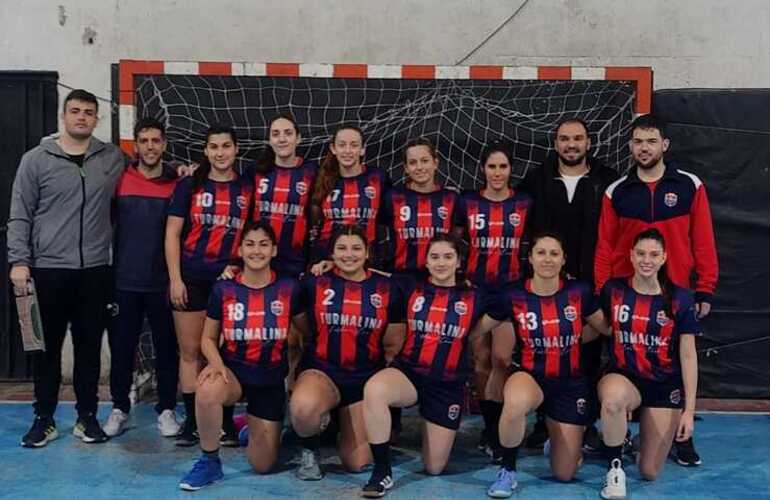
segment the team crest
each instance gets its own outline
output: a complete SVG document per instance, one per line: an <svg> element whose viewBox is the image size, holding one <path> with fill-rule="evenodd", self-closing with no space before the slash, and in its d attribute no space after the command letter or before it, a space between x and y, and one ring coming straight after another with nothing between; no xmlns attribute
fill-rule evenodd
<svg viewBox="0 0 770 500"><path fill-rule="evenodd" d="M675 193L671 192L664 194L664 204L669 207L673 207L677 204L678 200L678 195Z"/></svg>
<svg viewBox="0 0 770 500"><path fill-rule="evenodd" d="M509 222L513 227L517 227L520 225L521 221L521 217L518 213L514 212L513 212L509 214L508 218Z"/></svg>
<svg viewBox="0 0 770 500"><path fill-rule="evenodd" d="M377 194L377 191L375 187L371 186L366 186L364 189L364 193L367 198L371 199L375 199Z"/></svg>
<svg viewBox="0 0 770 500"><path fill-rule="evenodd" d="M563 312L566 319L571 322L575 320L577 317L577 311L575 307L570 305L564 308Z"/></svg>
<svg viewBox="0 0 770 500"><path fill-rule="evenodd" d="M382 296L379 294L372 294L370 297L370 302L372 306L376 308L380 308L382 305Z"/></svg>
<svg viewBox="0 0 770 500"><path fill-rule="evenodd" d="M580 398L576 400L576 410L579 415L584 415L586 412L587 403L585 399L584 398Z"/></svg>
<svg viewBox="0 0 770 500"><path fill-rule="evenodd" d="M656 318L656 322L661 326L665 326L668 322L669 320L665 312L665 311L662 310L657 313Z"/></svg>
<svg viewBox="0 0 770 500"><path fill-rule="evenodd" d="M307 193L308 189L307 185L304 181L300 181L295 184L295 190L300 196L304 196Z"/></svg>
<svg viewBox="0 0 770 500"><path fill-rule="evenodd" d="M456 420L460 415L461 408L459 404L453 404L448 407L448 411L447 416L450 420Z"/></svg>
<svg viewBox="0 0 770 500"><path fill-rule="evenodd" d="M437 214L440 219L445 220L447 219L448 215L448 211L447 207L443 206L439 206L437 209Z"/></svg>
<svg viewBox="0 0 770 500"><path fill-rule="evenodd" d="M457 301L459 302L455 302L454 307L456 314L461 315L461 316L466 314L467 312L467 305L466 303L462 301Z"/></svg>
<svg viewBox="0 0 770 500"><path fill-rule="evenodd" d="M273 315L279 316L283 314L284 310L284 306L282 301L278 300L277 300L270 302L270 308Z"/></svg>
<svg viewBox="0 0 770 500"><path fill-rule="evenodd" d="M680 404L681 400L681 392L679 389L675 389L670 393L670 397L669 398L671 403L676 405Z"/></svg>
<svg viewBox="0 0 770 500"><path fill-rule="evenodd" d="M236 199L236 203L239 208L242 209L246 208L247 204L247 200L245 196L239 195Z"/></svg>

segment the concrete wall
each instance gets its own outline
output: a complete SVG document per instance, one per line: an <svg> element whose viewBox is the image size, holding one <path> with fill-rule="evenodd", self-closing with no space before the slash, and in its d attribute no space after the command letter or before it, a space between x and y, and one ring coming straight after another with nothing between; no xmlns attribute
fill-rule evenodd
<svg viewBox="0 0 770 500"><path fill-rule="evenodd" d="M654 67L656 88L706 87L766 87L770 77L770 0L615 0L287 0L272 3L262 0L0 0L0 69L59 70L61 84L89 89L103 97L110 98L110 64L122 58L173 60L192 60L396 64L423 64L570 65L585 66L628 65ZM471 57L465 57L518 9L519 13ZM97 135L109 139L111 127L105 111Z"/></svg>

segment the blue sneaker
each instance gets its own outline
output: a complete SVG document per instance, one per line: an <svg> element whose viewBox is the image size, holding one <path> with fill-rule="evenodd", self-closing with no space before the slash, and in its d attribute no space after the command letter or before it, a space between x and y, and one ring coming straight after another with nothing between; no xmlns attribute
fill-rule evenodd
<svg viewBox="0 0 770 500"><path fill-rule="evenodd" d="M487 492L487 496L494 498L507 498L511 496L517 485L516 476L516 471L509 471L503 467L501 467L498 473L496 480L489 488Z"/></svg>
<svg viewBox="0 0 770 500"><path fill-rule="evenodd" d="M223 478L222 465L219 458L209 458L205 456L201 456L195 463L190 471L182 479L178 486L183 490L188 491L196 491Z"/></svg>
<svg viewBox="0 0 770 500"><path fill-rule="evenodd" d="M249 433L249 429L248 425L244 425L240 430L238 434L238 438L239 446L244 447L246 447L248 444Z"/></svg>

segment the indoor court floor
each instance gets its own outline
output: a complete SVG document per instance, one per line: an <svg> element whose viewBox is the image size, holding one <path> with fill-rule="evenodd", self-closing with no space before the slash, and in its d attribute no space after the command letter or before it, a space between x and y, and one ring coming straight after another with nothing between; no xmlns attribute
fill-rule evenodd
<svg viewBox="0 0 770 500"><path fill-rule="evenodd" d="M324 449L322 453L327 474L322 481L305 483L294 478L293 470L297 447L290 447L284 451L274 472L263 477L252 473L242 449L223 449L224 480L195 493L179 491L178 481L190 468L199 452L197 448L177 448L171 440L160 437L155 428L155 414L151 404L140 404L133 411L133 428L107 443L98 445L82 443L71 435L74 419L73 403L61 403L56 416L60 437L44 448L33 450L20 448L19 441L31 422L32 411L29 402L0 404L0 461L3 471L0 498L75 498L85 500L108 498L152 499L167 498L291 498L336 499L357 498L369 474L347 474L341 470L332 449ZM629 499L679 498L686 499L770 498L770 416L762 414L732 414L701 413L702 420L696 423L697 448L703 460L701 468L683 468L669 461L659 479L653 483L643 482L634 466L627 466ZM419 420L414 409L404 412L404 431L399 446L393 450L395 486L385 498L400 499L427 499L486 498L485 491L498 470L476 448L481 419L477 416L465 417L447 472L438 478L422 475L418 440ZM526 451L519 461L519 487L513 498L590 498L597 499L605 468L604 460L588 455L574 482L565 485L551 479L545 456ZM101 404L99 417L102 422L110 409L110 404Z"/></svg>

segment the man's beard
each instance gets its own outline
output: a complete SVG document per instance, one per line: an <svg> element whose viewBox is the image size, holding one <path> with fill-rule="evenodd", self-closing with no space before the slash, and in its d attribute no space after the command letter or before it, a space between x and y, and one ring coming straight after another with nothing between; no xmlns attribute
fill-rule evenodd
<svg viewBox="0 0 770 500"><path fill-rule="evenodd" d="M146 162L144 158L140 156L140 161L143 166L147 168L152 169L156 167L161 164L162 158L163 157L159 155L154 163L150 163Z"/></svg>
<svg viewBox="0 0 770 500"><path fill-rule="evenodd" d="M88 139L92 136L92 132L87 133L73 132L69 132L68 130L68 135L74 139L78 141L83 141Z"/></svg>
<svg viewBox="0 0 770 500"><path fill-rule="evenodd" d="M585 159L588 153L584 153L574 159L570 159L563 156L559 153L559 158L562 164L569 167L573 167L581 164Z"/></svg>
<svg viewBox="0 0 770 500"><path fill-rule="evenodd" d="M644 164L635 159L634 160L635 166L644 170L649 170L657 166L661 159L662 159L662 155L654 157L651 157L651 159L648 163Z"/></svg>

